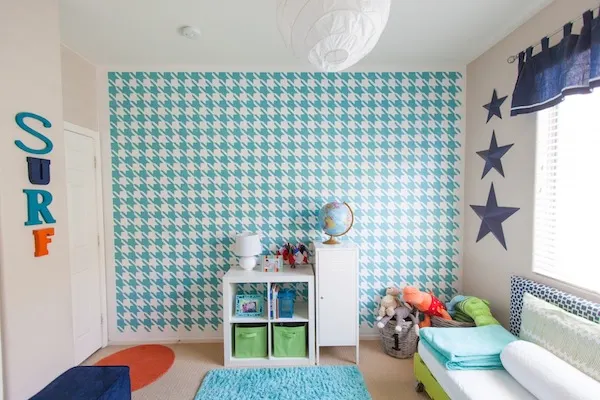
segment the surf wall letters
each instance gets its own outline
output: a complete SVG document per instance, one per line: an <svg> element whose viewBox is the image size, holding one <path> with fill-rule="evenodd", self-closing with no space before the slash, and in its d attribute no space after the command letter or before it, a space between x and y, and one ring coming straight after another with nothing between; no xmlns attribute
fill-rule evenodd
<svg viewBox="0 0 600 400"><path fill-rule="evenodd" d="M37 188L23 188L26 199L27 207L27 217L24 226L37 226L45 224L55 224L56 220L49 209L54 198L49 191L36 187L49 185L51 178L50 172L51 160L37 157L50 154L53 149L53 143L47 136L30 126L31 120L36 120L41 123L44 128L49 128L53 125L45 117L29 112L20 112L15 117L15 122L21 129L41 142L39 146L30 147L20 140L15 140L15 145L29 155L24 158L27 165L29 183ZM49 254L48 246L52 241L55 231L54 227L41 227L32 230L34 245L34 257L41 257Z"/></svg>

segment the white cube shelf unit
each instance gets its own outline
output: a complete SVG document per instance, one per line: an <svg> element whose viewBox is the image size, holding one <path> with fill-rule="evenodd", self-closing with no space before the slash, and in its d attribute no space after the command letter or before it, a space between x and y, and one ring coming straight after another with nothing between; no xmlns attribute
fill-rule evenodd
<svg viewBox="0 0 600 400"><path fill-rule="evenodd" d="M315 365L315 307L314 300L315 282L314 273L312 265L300 265L293 269L286 265L284 272L264 272L256 270L247 271L232 267L222 278L223 290L223 324L224 346L224 365L228 367L281 366ZM280 323L296 323L303 322L307 323L307 357L289 358L273 356L273 332L272 325ZM233 328L235 324L258 324L263 323L267 325L268 335L268 356L261 358L234 358L233 337ZM272 283L306 283L308 287L308 296L306 302L295 302L294 309L294 314L292 318L270 318L270 306L268 299L268 292ZM238 285L244 285L250 283L264 285L264 297L265 311L262 317L236 317L235 312L235 301L238 290Z"/></svg>

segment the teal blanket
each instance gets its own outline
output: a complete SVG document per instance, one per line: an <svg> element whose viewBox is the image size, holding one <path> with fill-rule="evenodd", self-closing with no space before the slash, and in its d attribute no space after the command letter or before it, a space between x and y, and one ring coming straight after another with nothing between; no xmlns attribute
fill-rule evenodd
<svg viewBox="0 0 600 400"><path fill-rule="evenodd" d="M500 325L490 325L481 327L465 328L424 328L420 330L420 337L423 343L440 362L449 370L474 370L503 369L500 358L500 354L504 347L518 339Z"/></svg>

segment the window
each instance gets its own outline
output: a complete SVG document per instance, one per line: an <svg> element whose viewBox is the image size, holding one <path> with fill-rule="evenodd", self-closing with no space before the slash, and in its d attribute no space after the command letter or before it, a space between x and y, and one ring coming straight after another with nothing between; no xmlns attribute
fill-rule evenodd
<svg viewBox="0 0 600 400"><path fill-rule="evenodd" d="M568 97L558 106L538 113L536 183L533 268L535 272L596 292L600 292L600 89L591 94Z"/></svg>

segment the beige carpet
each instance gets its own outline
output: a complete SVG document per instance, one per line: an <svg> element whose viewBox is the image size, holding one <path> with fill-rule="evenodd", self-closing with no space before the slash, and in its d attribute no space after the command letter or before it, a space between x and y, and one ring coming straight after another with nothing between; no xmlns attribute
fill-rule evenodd
<svg viewBox="0 0 600 400"><path fill-rule="evenodd" d="M223 349L222 344L175 344L170 346L174 351L176 356L174 364L168 372L152 384L133 393L133 400L184 400L193 399L199 388L204 376L210 369L223 368ZM392 399L396 400L427 399L427 395L417 394L414 390L414 379L412 371L412 360L401 360L390 357L382 352L379 341L360 341L360 363L359 367L365 379L369 391L374 400ZM321 365L337 365L352 364L354 353L354 348L323 348L321 352ZM128 346L110 346L98 351L82 364L87 365L93 364L102 358Z"/></svg>

